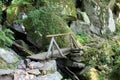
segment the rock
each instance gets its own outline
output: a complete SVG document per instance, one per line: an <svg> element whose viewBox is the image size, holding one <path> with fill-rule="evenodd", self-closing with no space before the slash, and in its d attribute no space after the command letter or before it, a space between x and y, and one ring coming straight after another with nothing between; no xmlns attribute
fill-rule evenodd
<svg viewBox="0 0 120 80"><path fill-rule="evenodd" d="M55 60L50 60L48 61L42 62L43 66L44 67L39 68L41 69L39 70L46 71L47 75L49 73L53 73L57 71L57 67L56 62Z"/></svg>
<svg viewBox="0 0 120 80"><path fill-rule="evenodd" d="M35 62L34 61L30 62L27 66L31 69L39 69L44 66L42 63L38 62Z"/></svg>
<svg viewBox="0 0 120 80"><path fill-rule="evenodd" d="M99 11L100 7L95 3L89 0L85 1L83 1L84 9L86 13L87 13L89 18L92 25L90 26L89 27L89 32L91 29L91 32L97 34L98 35L102 34L100 32L101 27L103 27L98 15L99 15L100 12ZM94 5L94 6L93 7L93 5ZM97 8L96 9L96 7L97 7ZM90 29L90 27L91 27L91 28ZM95 30L96 30L96 31L95 32Z"/></svg>
<svg viewBox="0 0 120 80"><path fill-rule="evenodd" d="M9 70L0 69L0 75L8 75L13 74L14 70L7 69Z"/></svg>
<svg viewBox="0 0 120 80"><path fill-rule="evenodd" d="M26 69L26 63L25 65L24 60L21 60L18 66L18 69Z"/></svg>
<svg viewBox="0 0 120 80"><path fill-rule="evenodd" d="M95 26L93 26L95 25L91 23L90 27L90 31L95 34L100 35L100 28Z"/></svg>
<svg viewBox="0 0 120 80"><path fill-rule="evenodd" d="M29 74L37 75L41 74L40 73L39 69L35 69L27 71Z"/></svg>
<svg viewBox="0 0 120 80"><path fill-rule="evenodd" d="M35 78L29 80L61 80L62 78L61 74L58 72L56 72L52 74L48 74L43 76L39 76Z"/></svg>
<svg viewBox="0 0 120 80"><path fill-rule="evenodd" d="M84 22L89 25L90 23L89 17L88 16L86 12L83 12L79 10L81 9L77 9L77 14L81 16L82 16Z"/></svg>
<svg viewBox="0 0 120 80"><path fill-rule="evenodd" d="M75 18L76 18L76 14L75 3L73 0L60 0L62 1L56 0L52 0L54 1L49 1L53 3L52 5L58 10L55 12L62 14L60 15L68 16L69 18L69 15L72 19L72 17Z"/></svg>
<svg viewBox="0 0 120 80"><path fill-rule="evenodd" d="M0 69L0 80L13 80L13 76L14 70L7 69L9 70Z"/></svg>
<svg viewBox="0 0 120 80"><path fill-rule="evenodd" d="M84 57L82 57L83 53L83 51L78 52L80 53L70 53L68 56L69 59L73 61L78 62L84 61Z"/></svg>
<svg viewBox="0 0 120 80"><path fill-rule="evenodd" d="M72 32L71 30L66 23L62 18L54 14L52 15L55 15L51 17L53 18L49 17L51 15L45 14L41 16L43 17L46 19L41 19L39 22L43 21L41 22L45 25L40 27L38 25L38 29L36 31L35 27L37 27L33 25L33 22L29 23L32 19L33 18L29 17L25 20L24 24L27 32L27 40L33 44L35 46L40 49L43 49L43 45L45 49L47 45L48 47L50 39L46 38L45 36L50 34L54 34L65 33ZM64 37L66 38L63 39L67 39L65 40L62 39L64 38L59 38L59 41L57 38L58 42L57 40L59 46L66 46L62 44L66 43L65 44L69 43L69 38ZM55 23L53 24L46 24L46 22L49 23ZM47 18L46 18L43 16L47 16ZM40 23L36 24L39 25L40 25ZM41 15L40 13L39 15Z"/></svg>
<svg viewBox="0 0 120 80"><path fill-rule="evenodd" d="M69 20L74 20L76 18L76 14L75 3L73 0L49 0L51 1L47 0L50 2L51 2L51 6L54 6L55 10L56 8L56 13L61 15L63 16L67 16L68 17L64 17L67 18L69 17Z"/></svg>
<svg viewBox="0 0 120 80"><path fill-rule="evenodd" d="M77 62L72 61L70 60L66 60L65 65L69 67L82 68L86 67L85 66L85 64Z"/></svg>
<svg viewBox="0 0 120 80"><path fill-rule="evenodd" d="M14 80L28 80L32 79L36 77L35 75L28 74L26 71L22 70L16 70L14 74Z"/></svg>
<svg viewBox="0 0 120 80"><path fill-rule="evenodd" d="M13 77L6 75L4 76L0 76L0 80L13 80Z"/></svg>
<svg viewBox="0 0 120 80"><path fill-rule="evenodd" d="M14 51L9 51L2 48L0 48L0 58L2 58L4 60L8 63L14 63L18 61L19 61L18 56Z"/></svg>
<svg viewBox="0 0 120 80"><path fill-rule="evenodd" d="M115 32L116 28L115 27L115 22L113 18L113 14L111 9L109 7L108 11L109 15L108 23L108 27L110 31L111 32Z"/></svg>
<svg viewBox="0 0 120 80"><path fill-rule="evenodd" d="M88 23L78 20L74 21L73 21L71 25L70 26L70 27L75 34L78 34L82 32L85 32L89 33L90 32L89 27L90 29L90 25ZM83 26L84 26L84 27L83 28Z"/></svg>
<svg viewBox="0 0 120 80"><path fill-rule="evenodd" d="M23 24L14 24L10 27L13 29L21 33L26 34L25 30L25 26L24 28Z"/></svg>
<svg viewBox="0 0 120 80"><path fill-rule="evenodd" d="M18 57L19 59L19 57L14 51L10 50L6 50L2 48L0 48L0 69L11 69L9 68L13 69L16 68L19 61Z"/></svg>
<svg viewBox="0 0 120 80"><path fill-rule="evenodd" d="M19 79L23 80L21 79L26 79L26 75L27 73L23 70L16 70L14 74L14 80L21 80Z"/></svg>
<svg viewBox="0 0 120 80"><path fill-rule="evenodd" d="M76 62L80 62L84 61L84 57L80 56L82 57L77 56L79 57L70 57L70 59Z"/></svg>
<svg viewBox="0 0 120 80"><path fill-rule="evenodd" d="M27 68L28 66L31 61L30 59L25 59L25 60L24 63L25 61Z"/></svg>
<svg viewBox="0 0 120 80"><path fill-rule="evenodd" d="M115 23L113 17L113 15L111 9L107 8L109 9L101 8L96 2L88 0L87 1L83 1L83 4L85 12L88 14L91 24L90 29L91 32L96 34L99 35L113 33L115 30Z"/></svg>
<svg viewBox="0 0 120 80"><path fill-rule="evenodd" d="M81 50L81 52L75 53L70 53L69 56L74 57L80 57L84 54Z"/></svg>

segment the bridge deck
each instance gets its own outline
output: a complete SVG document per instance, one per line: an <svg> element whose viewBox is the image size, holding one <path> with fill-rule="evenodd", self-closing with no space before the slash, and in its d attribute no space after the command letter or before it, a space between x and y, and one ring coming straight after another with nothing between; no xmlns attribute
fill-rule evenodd
<svg viewBox="0 0 120 80"><path fill-rule="evenodd" d="M55 58L61 58L61 56L58 51L59 50L54 50L53 55L52 53L46 57L46 56L48 53L49 52L44 52L40 53L30 56L28 56L28 58L36 60L44 60L48 58L52 58L50 57ZM69 48L63 48L61 49L60 49L64 55L65 55L69 54L71 49Z"/></svg>

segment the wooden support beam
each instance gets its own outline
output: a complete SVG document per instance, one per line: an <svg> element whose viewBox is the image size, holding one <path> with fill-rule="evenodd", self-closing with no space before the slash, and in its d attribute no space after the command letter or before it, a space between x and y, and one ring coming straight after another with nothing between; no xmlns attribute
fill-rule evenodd
<svg viewBox="0 0 120 80"><path fill-rule="evenodd" d="M71 49L76 48L76 49L80 49L80 48L77 43L77 42L74 37L70 34L70 39L71 45Z"/></svg>
<svg viewBox="0 0 120 80"><path fill-rule="evenodd" d="M53 51L54 47L53 49L54 45L55 45L58 51L62 58L63 56L65 59L65 57L59 47L57 43L54 38L53 36L52 38L49 46L48 53L46 56L47 59L49 56L49 55L53 55L54 49ZM51 53L51 51L52 51L52 52Z"/></svg>

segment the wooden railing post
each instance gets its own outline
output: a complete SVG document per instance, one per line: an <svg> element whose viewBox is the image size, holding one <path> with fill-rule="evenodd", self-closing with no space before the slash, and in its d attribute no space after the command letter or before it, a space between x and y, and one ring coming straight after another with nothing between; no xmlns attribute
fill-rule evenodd
<svg viewBox="0 0 120 80"><path fill-rule="evenodd" d="M54 36L53 36L50 43L48 51L48 54L45 56L48 57L51 53L51 57L52 57L54 50L54 45L55 45L60 55L65 58L65 57L59 47L57 43L54 38Z"/></svg>

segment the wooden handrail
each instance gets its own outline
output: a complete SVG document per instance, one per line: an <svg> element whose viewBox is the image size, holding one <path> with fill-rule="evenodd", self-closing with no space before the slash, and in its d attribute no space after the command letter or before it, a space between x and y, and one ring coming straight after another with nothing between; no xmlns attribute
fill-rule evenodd
<svg viewBox="0 0 120 80"><path fill-rule="evenodd" d="M73 33L64 33L62 34L58 34L48 35L45 37L55 37L68 35Z"/></svg>

